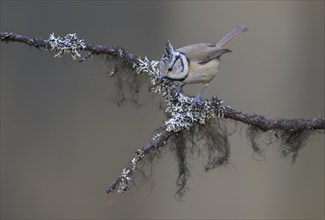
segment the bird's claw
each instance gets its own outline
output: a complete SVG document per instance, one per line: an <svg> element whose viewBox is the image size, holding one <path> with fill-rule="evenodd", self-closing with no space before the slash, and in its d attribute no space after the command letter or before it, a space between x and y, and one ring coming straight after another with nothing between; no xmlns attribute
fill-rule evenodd
<svg viewBox="0 0 325 220"><path fill-rule="evenodd" d="M192 105L196 105L200 103L201 100L203 100L202 96L200 95L202 94L198 94L198 95L194 97L192 101Z"/></svg>
<svg viewBox="0 0 325 220"><path fill-rule="evenodd" d="M159 78L159 80L160 82L164 80L165 78L164 74L163 76L162 74Z"/></svg>
<svg viewBox="0 0 325 220"><path fill-rule="evenodd" d="M181 84L179 85L174 89L173 94L175 95L181 93L182 93L183 86L186 84Z"/></svg>

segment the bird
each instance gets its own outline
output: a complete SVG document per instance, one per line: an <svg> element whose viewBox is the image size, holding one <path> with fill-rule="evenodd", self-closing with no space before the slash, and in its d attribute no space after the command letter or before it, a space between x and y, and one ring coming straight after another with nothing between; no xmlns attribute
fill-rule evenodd
<svg viewBox="0 0 325 220"><path fill-rule="evenodd" d="M166 44L165 52L159 62L159 68L161 75L161 79L169 79L169 80L181 82L181 84L176 88L174 92L177 93L181 92L184 85L191 84L202 83L203 87L197 96L192 100L193 104L198 103L202 98L202 94L209 85L210 81L214 79L219 69L220 63L220 59L223 54L232 52L232 50L224 47L229 41L239 34L248 30L248 28L242 25L239 25L232 30L216 43L215 44L207 43L197 43L182 47L175 50L169 39Z"/></svg>

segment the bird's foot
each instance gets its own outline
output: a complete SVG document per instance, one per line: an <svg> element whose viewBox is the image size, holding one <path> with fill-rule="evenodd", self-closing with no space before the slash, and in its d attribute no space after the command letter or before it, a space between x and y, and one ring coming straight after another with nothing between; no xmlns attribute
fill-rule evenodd
<svg viewBox="0 0 325 220"><path fill-rule="evenodd" d="M179 85L174 89L173 94L175 95L181 93L182 93L183 87L185 84L181 84Z"/></svg>
<svg viewBox="0 0 325 220"><path fill-rule="evenodd" d="M162 82L166 77L163 75L162 74L159 78L159 82Z"/></svg>
<svg viewBox="0 0 325 220"><path fill-rule="evenodd" d="M197 97L196 95L192 101L192 105L198 105L200 102L201 100L202 102L203 98L200 93L199 95L198 93Z"/></svg>

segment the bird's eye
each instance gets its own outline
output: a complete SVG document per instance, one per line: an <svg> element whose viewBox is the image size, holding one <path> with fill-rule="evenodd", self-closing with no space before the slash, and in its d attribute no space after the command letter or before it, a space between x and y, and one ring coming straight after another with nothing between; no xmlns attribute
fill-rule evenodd
<svg viewBox="0 0 325 220"><path fill-rule="evenodd" d="M172 68L168 68L169 73L171 70L172 72Z"/></svg>

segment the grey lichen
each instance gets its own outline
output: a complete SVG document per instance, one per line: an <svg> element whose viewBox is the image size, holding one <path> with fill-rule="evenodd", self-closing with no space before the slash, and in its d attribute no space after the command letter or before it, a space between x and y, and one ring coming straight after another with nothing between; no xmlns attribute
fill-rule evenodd
<svg viewBox="0 0 325 220"><path fill-rule="evenodd" d="M5 40L12 35L13 35L13 33L7 32L3 32L3 35L1 36L1 40Z"/></svg>
<svg viewBox="0 0 325 220"><path fill-rule="evenodd" d="M205 124L207 120L216 117L215 113L210 101L206 100L202 100L198 105L193 105L193 98L184 95L180 93L178 94L169 96L166 101L167 106L166 111L171 116L165 123L167 131L178 132L185 129L188 130L192 127L193 123L197 122L201 124Z"/></svg>
<svg viewBox="0 0 325 220"><path fill-rule="evenodd" d="M120 177L120 182L118 187L118 191L119 193L123 193L123 192L127 191L129 184L132 180L132 175L134 172L138 163L144 155L143 153L141 154L137 154L137 156L132 159L128 167L123 169L121 174Z"/></svg>
<svg viewBox="0 0 325 220"><path fill-rule="evenodd" d="M136 150L135 155L129 163L128 166L123 169L119 177L119 180L117 186L117 192L119 193L123 193L127 191L131 181L133 180L133 174L135 171L139 163L147 153L146 151L150 150L146 147L144 147ZM152 143L151 147L156 148L159 146L159 140L161 137L161 133L156 133L158 134L155 134L151 141ZM109 193L112 189L109 188L107 191Z"/></svg>
<svg viewBox="0 0 325 220"><path fill-rule="evenodd" d="M174 93L177 84L166 79L162 79L162 75L160 74L158 64L159 66L159 61L150 61L146 57L143 59L138 59L138 65L134 65L134 68L137 74L142 73L148 75L153 86L151 90L153 92L161 95L164 99L164 103L166 104L166 108L165 112L170 116L165 123L166 131L173 132L177 132L181 131L185 129L188 130L192 127L193 123L197 122L201 124L205 124L207 120L208 120L217 116L221 117L223 114L224 106L220 105L220 108L217 115L215 114L216 110L215 108L209 100L202 100L197 104L193 105L193 98L185 95L181 93Z"/></svg>
<svg viewBox="0 0 325 220"><path fill-rule="evenodd" d="M202 100L197 104L193 104L193 98L180 93L174 93L177 84L168 80L162 78L159 69L159 62L154 60L150 61L147 57L143 59L138 58L137 63L133 63L133 69L137 75L142 74L148 76L152 85L151 90L154 93L161 95L166 106L165 112L167 113L168 117L165 123L164 131L177 133L184 130L188 131L193 127L194 123L203 124L207 123L208 120L217 116L222 117L225 107L221 104L222 100L218 100L219 109L216 110L215 104L208 100ZM138 164L147 153L148 149L145 147L137 150L135 155L126 168L123 169L119 177L119 180L117 186L117 192L124 193L128 188L130 183L133 179L133 174L136 169ZM177 197L182 197L186 189L186 183L189 176L189 171L186 164L186 145L180 144L176 147L176 153L179 158L179 176L177 180L177 184L179 188L177 192ZM161 138L159 133L153 137L150 147L159 148L158 141ZM112 77L115 73L115 67L111 73ZM110 187L108 191L109 192L113 189ZM186 142L185 138L182 143ZM178 143L182 142L176 141Z"/></svg>
<svg viewBox="0 0 325 220"><path fill-rule="evenodd" d="M50 49L55 52L55 53L54 57L60 57L64 54L70 54L74 60L82 56L79 52L80 50L84 50L86 47L84 40L79 38L75 33L73 34L68 34L64 37L63 38L59 36L57 37L54 36L53 32L49 37L48 41L50 44Z"/></svg>

